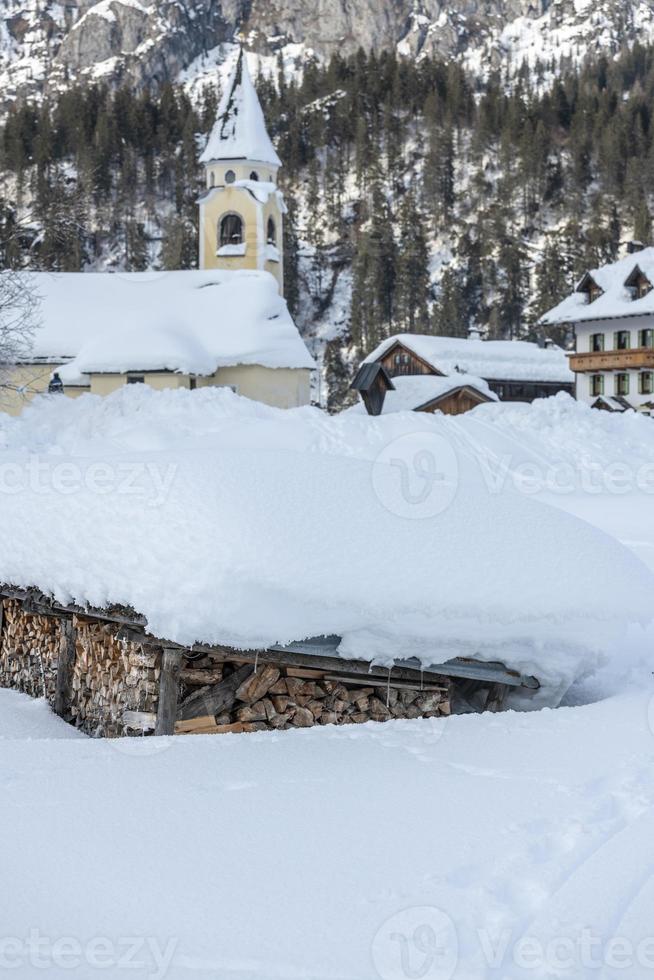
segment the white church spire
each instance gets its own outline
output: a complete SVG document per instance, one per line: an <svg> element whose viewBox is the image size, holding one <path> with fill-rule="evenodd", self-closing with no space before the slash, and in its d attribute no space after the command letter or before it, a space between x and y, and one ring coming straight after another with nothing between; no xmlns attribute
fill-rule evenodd
<svg viewBox="0 0 654 980"><path fill-rule="evenodd" d="M207 164L214 161L231 160L249 160L269 164L277 168L281 163L268 134L261 106L248 69L247 60L241 48L234 68L219 107L216 122L211 132L205 149L200 158L200 162Z"/></svg>

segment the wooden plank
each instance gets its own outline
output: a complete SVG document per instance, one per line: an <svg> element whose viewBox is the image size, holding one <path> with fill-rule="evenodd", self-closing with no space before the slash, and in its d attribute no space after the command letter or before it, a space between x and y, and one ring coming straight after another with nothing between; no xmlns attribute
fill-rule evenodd
<svg viewBox="0 0 654 980"><path fill-rule="evenodd" d="M155 735L173 735L177 711L179 676L184 658L182 652L177 649L164 648L162 655L162 662L159 683L159 696L155 729Z"/></svg>
<svg viewBox="0 0 654 980"><path fill-rule="evenodd" d="M207 734L239 734L251 730L247 723L241 722L236 722L228 724L216 725L215 723L211 726L201 728L185 733L190 735Z"/></svg>
<svg viewBox="0 0 654 980"><path fill-rule="evenodd" d="M177 715L177 720L186 720L206 715L216 715L231 708L235 701L235 693L243 681L251 675L254 669L253 665L246 663L239 668L231 675L220 683L206 690L200 691L186 699L179 709Z"/></svg>
<svg viewBox="0 0 654 980"><path fill-rule="evenodd" d="M192 719L177 721L175 724L175 733L182 733L191 732L199 728L210 727L215 727L215 715L204 715Z"/></svg>
<svg viewBox="0 0 654 980"><path fill-rule="evenodd" d="M438 691L447 694L450 688L446 685L424 684L421 688L419 683L400 681L396 680L391 676L390 683L387 676L374 675L358 676L352 676L345 674L325 674L324 679L329 681L338 682L355 686L386 687L403 690L412 690L428 692L434 692Z"/></svg>
<svg viewBox="0 0 654 980"><path fill-rule="evenodd" d="M324 679L325 677L325 671L317 669L301 668L288 667L284 669L287 676L292 677L311 680Z"/></svg>
<svg viewBox="0 0 654 980"><path fill-rule="evenodd" d="M69 707L71 692L73 671L76 654L76 632L72 618L63 618L61 625L61 637L57 669L54 708L55 713L65 719Z"/></svg>

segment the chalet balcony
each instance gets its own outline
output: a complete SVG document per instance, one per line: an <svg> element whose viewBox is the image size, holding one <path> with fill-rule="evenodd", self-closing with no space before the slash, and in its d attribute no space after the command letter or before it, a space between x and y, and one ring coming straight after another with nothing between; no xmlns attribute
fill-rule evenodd
<svg viewBox="0 0 654 980"><path fill-rule="evenodd" d="M641 347L627 350L613 350L597 352L573 353L569 355L570 367L572 371L581 373L617 370L639 369L643 368L654 369L654 348Z"/></svg>

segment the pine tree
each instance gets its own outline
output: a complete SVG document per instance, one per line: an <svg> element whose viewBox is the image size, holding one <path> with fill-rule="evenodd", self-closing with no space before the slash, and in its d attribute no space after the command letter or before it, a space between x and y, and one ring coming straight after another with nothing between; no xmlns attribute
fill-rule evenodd
<svg viewBox="0 0 654 980"><path fill-rule="evenodd" d="M442 273L439 286L439 291L433 309L431 326L433 333L444 336L459 337L465 337L468 332L468 326L466 306L462 284L460 271L449 268Z"/></svg>
<svg viewBox="0 0 654 980"><path fill-rule="evenodd" d="M402 330L408 332L424 332L428 329L429 319L428 312L429 280L427 239L424 220L416 201L414 193L410 190L405 195L400 207L400 244L398 251L396 293L395 297L396 319Z"/></svg>

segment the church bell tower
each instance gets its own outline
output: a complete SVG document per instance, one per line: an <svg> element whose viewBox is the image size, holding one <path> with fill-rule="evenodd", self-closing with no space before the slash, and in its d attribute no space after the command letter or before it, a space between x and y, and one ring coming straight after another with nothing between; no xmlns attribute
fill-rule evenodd
<svg viewBox="0 0 654 980"><path fill-rule="evenodd" d="M255 269L268 271L274 276L283 295L283 216L286 211L282 194L277 187L277 174L281 164L267 131L262 109L248 69L246 58L241 48L218 111L217 118L200 161L204 166L205 189L199 200L200 269L218 269L222 270Z"/></svg>

